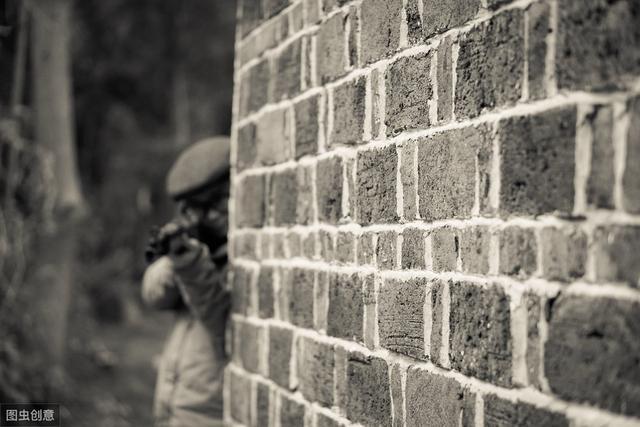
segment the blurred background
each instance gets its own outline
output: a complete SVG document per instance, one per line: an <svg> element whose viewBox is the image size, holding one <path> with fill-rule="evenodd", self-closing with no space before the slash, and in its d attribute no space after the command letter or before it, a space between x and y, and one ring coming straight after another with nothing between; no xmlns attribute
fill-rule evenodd
<svg viewBox="0 0 640 427"><path fill-rule="evenodd" d="M0 0L0 402L61 402L64 426L151 426L151 408L155 379L154 360L159 354L172 321L170 315L146 310L140 302L139 285L144 266L143 251L151 225L165 223L172 214L172 207L164 194L164 175L179 151L199 138L230 133L235 5L233 0Z"/></svg>

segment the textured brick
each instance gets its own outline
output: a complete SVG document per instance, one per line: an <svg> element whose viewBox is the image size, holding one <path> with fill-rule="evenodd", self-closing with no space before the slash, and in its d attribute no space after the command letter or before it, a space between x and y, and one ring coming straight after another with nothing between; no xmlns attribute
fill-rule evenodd
<svg viewBox="0 0 640 427"><path fill-rule="evenodd" d="M279 425L282 427L299 427L304 426L305 412L305 405L299 401L291 399L285 395L281 395L280 414L280 421Z"/></svg>
<svg viewBox="0 0 640 427"><path fill-rule="evenodd" d="M543 99L546 95L546 82L545 77L547 49L546 37L550 31L549 22L549 4L543 3L532 3L526 11L528 19L528 46L527 50L528 72L528 90L530 99Z"/></svg>
<svg viewBox="0 0 640 427"><path fill-rule="evenodd" d="M410 45L420 44L424 39L423 33L421 11L422 5L418 4L423 0L407 0L406 7L406 12L408 35L408 40Z"/></svg>
<svg viewBox="0 0 640 427"><path fill-rule="evenodd" d="M559 9L558 20L558 36L556 52L557 81L560 88L577 89L610 89L619 85L622 76L640 72L640 31L637 23L640 18L640 4L633 0L594 0L587 2L579 0L566 0Z"/></svg>
<svg viewBox="0 0 640 427"><path fill-rule="evenodd" d="M402 233L403 238L402 247L401 267L404 269L425 269L425 232L420 229L413 229L409 228L404 230Z"/></svg>
<svg viewBox="0 0 640 427"><path fill-rule="evenodd" d="M261 227L265 221L265 175L250 175L245 177L237 184L236 205L236 216L237 226L242 227Z"/></svg>
<svg viewBox="0 0 640 427"><path fill-rule="evenodd" d="M359 9L357 5L351 5L349 8L349 14L347 19L350 30L349 29L348 50L348 66L357 68L360 64L360 44L359 39L360 35L359 30L360 23L359 14Z"/></svg>
<svg viewBox="0 0 640 427"><path fill-rule="evenodd" d="M290 385L290 379L291 359L293 338L293 334L291 330L286 328L270 325L269 328L269 349L268 356L269 378L283 388L288 389Z"/></svg>
<svg viewBox="0 0 640 427"><path fill-rule="evenodd" d="M595 268L595 272L598 279L610 281L622 281L626 282L631 286L640 287L640 226L613 226L599 226L594 230L593 241Z"/></svg>
<svg viewBox="0 0 640 427"><path fill-rule="evenodd" d="M336 243L336 260L341 263L345 263L346 264L355 262L355 248L356 240L355 235L351 232L347 232L339 231L337 236Z"/></svg>
<svg viewBox="0 0 640 427"><path fill-rule="evenodd" d="M274 16L288 6L291 0L264 0L264 13L266 18Z"/></svg>
<svg viewBox="0 0 640 427"><path fill-rule="evenodd" d="M313 222L315 218L315 210L313 192L314 180L313 169L313 165L300 165L297 170L297 195L296 218L298 224L309 224Z"/></svg>
<svg viewBox="0 0 640 427"><path fill-rule="evenodd" d="M429 106L428 102L432 96L433 89L430 74L432 54L428 53L412 57L401 57L388 67L386 75L386 115L387 135L393 135L408 129L425 128L429 126Z"/></svg>
<svg viewBox="0 0 640 427"><path fill-rule="evenodd" d="M450 347L451 367L465 375L472 376L502 386L509 386L511 382L511 357L510 312L509 299L502 289L494 285L486 287L477 284L462 282L457 282L450 285Z"/></svg>
<svg viewBox="0 0 640 427"><path fill-rule="evenodd" d="M258 313L261 318L268 318L273 317L274 313L274 270L272 267L262 266L259 273L257 285L258 287Z"/></svg>
<svg viewBox="0 0 640 427"><path fill-rule="evenodd" d="M356 144L361 142L363 138L363 134L365 115L366 77L361 77L344 83L337 87L333 91L333 127L330 137L330 144Z"/></svg>
<svg viewBox="0 0 640 427"><path fill-rule="evenodd" d="M402 382L402 378L405 368L403 368L398 364L394 364L391 370L390 379L391 394L393 413L393 422L392 427L404 427L404 421L404 388Z"/></svg>
<svg viewBox="0 0 640 427"><path fill-rule="evenodd" d="M261 0L240 0L238 3L239 16L238 17L238 22L240 30L242 36L245 36L259 25L263 19L264 15L262 6L263 4Z"/></svg>
<svg viewBox="0 0 640 427"><path fill-rule="evenodd" d="M283 162L293 157L292 146L292 142L290 138L290 130L291 122L288 109L284 109L272 110L262 115L258 121L256 133L257 143L257 156L262 164L269 165Z"/></svg>
<svg viewBox="0 0 640 427"><path fill-rule="evenodd" d="M356 220L361 224L366 224L382 222L391 222L397 220L396 203L397 153L394 145L385 148L357 152L357 168L356 177L357 183Z"/></svg>
<svg viewBox="0 0 640 427"><path fill-rule="evenodd" d="M527 343L525 359L527 370L529 384L539 389L542 389L541 375L542 361L542 345L541 331L539 326L542 315L542 307L545 302L541 297L532 293L525 293L524 300L527 310Z"/></svg>
<svg viewBox="0 0 640 427"><path fill-rule="evenodd" d="M294 325L309 329L313 328L314 285L315 277L315 273L313 270L294 268L292 272L289 292L289 314L290 320Z"/></svg>
<svg viewBox="0 0 640 427"><path fill-rule="evenodd" d="M474 427L475 407L475 394L462 387L456 380L411 367L407 375L406 394L406 427L432 426L453 427Z"/></svg>
<svg viewBox="0 0 640 427"><path fill-rule="evenodd" d="M303 236L302 241L302 248L303 256L310 259L314 259L316 256L316 236L317 234L313 232L309 232Z"/></svg>
<svg viewBox="0 0 640 427"><path fill-rule="evenodd" d="M357 273L349 274L345 274L331 273L329 280L329 294L327 318L328 323L327 328L327 334L336 337L361 342L363 341L363 320L364 304L362 292L363 280L372 280L372 277L360 277Z"/></svg>
<svg viewBox="0 0 640 427"><path fill-rule="evenodd" d="M362 61L365 63L373 62L390 55L399 47L400 35L400 28L402 5L402 0L365 0L361 6L361 39Z"/></svg>
<svg viewBox="0 0 640 427"><path fill-rule="evenodd" d="M461 25L470 20L476 15L480 8L481 3L480 0L423 0L424 4L423 9L423 34L426 39L433 35Z"/></svg>
<svg viewBox="0 0 640 427"><path fill-rule="evenodd" d="M385 231L379 233L377 237L376 254L377 268L384 270L391 270L395 268L397 255L397 234L392 231Z"/></svg>
<svg viewBox="0 0 640 427"><path fill-rule="evenodd" d="M317 51L318 76L322 84L331 81L345 73L346 65L345 48L345 24L346 18L341 12L334 15L322 23L318 32L316 53Z"/></svg>
<svg viewBox="0 0 640 427"><path fill-rule="evenodd" d="M502 399L492 394L484 397L484 425L487 427L534 427L538 426L559 427L568 427L569 423L564 415L550 411L546 409L538 408L530 404L518 401L514 402Z"/></svg>
<svg viewBox="0 0 640 427"><path fill-rule="evenodd" d="M457 79L455 99L455 113L458 118L477 116L486 110L493 110L494 108L513 104L520 98L524 69L524 22L522 10L512 9L498 14L489 21L480 24L461 38L457 67Z"/></svg>
<svg viewBox="0 0 640 427"><path fill-rule="evenodd" d="M257 158L256 135L256 126L254 123L250 123L238 129L237 143L236 147L236 165L239 171L253 166L256 162Z"/></svg>
<svg viewBox="0 0 640 427"><path fill-rule="evenodd" d="M246 314L250 303L250 284L253 279L253 273L251 270L235 265L232 268L232 312L240 314Z"/></svg>
<svg viewBox="0 0 640 427"><path fill-rule="evenodd" d="M541 261L542 271L543 275L552 280L567 280L580 278L584 275L587 258L587 237L585 233L577 229L570 228L566 229L560 229L548 227L541 230L540 235L540 241L542 257Z"/></svg>
<svg viewBox="0 0 640 427"><path fill-rule="evenodd" d="M524 277L529 277L536 271L537 265L537 246L535 233L533 229L526 229L515 226L510 226L505 228L500 232L499 265L499 271L503 274Z"/></svg>
<svg viewBox="0 0 640 427"><path fill-rule="evenodd" d="M288 170L273 173L270 178L270 216L272 224L277 226L286 225L292 225L296 223L296 213L298 193L297 180L297 169L286 169Z"/></svg>
<svg viewBox="0 0 640 427"><path fill-rule="evenodd" d="M591 118L591 122L593 138L591 146L591 162L590 173L587 184L587 203L598 208L613 208L614 166L613 129L613 112L611 107L600 106L595 109Z"/></svg>
<svg viewBox="0 0 640 427"><path fill-rule="evenodd" d="M388 367L385 360L374 356L369 357L356 353L350 353L348 357L347 372L348 384L347 382L346 411L347 417L351 420L365 425L386 426L391 424L391 401L390 397Z"/></svg>
<svg viewBox="0 0 640 427"><path fill-rule="evenodd" d="M423 313L426 294L426 279L412 279L407 281L395 280L385 280L379 290L379 300L378 317L380 345L384 348L419 359L426 360L424 340L424 322Z"/></svg>
<svg viewBox="0 0 640 427"><path fill-rule="evenodd" d="M447 364L449 359L443 360L441 356L441 350L443 343L443 312L445 296L448 295L449 282L437 279L430 284L430 290L432 313L432 324L430 340L430 358L433 363L441 366Z"/></svg>
<svg viewBox="0 0 640 427"><path fill-rule="evenodd" d="M234 322L235 334L236 334L235 349L234 353L240 356L243 368L247 371L254 373L261 373L261 358L263 342L263 328L247 322Z"/></svg>
<svg viewBox="0 0 640 427"><path fill-rule="evenodd" d="M489 269L489 257L491 234L489 227L485 226L475 226L461 230L460 235L460 255L462 266L462 271L466 273L483 274L487 274Z"/></svg>
<svg viewBox="0 0 640 427"><path fill-rule="evenodd" d="M301 70L302 64L301 57L302 39L298 38L284 48L274 60L274 70L272 78L273 82L273 100L276 101L293 97L299 93L301 89Z"/></svg>
<svg viewBox="0 0 640 427"><path fill-rule="evenodd" d="M436 134L418 143L418 190L419 198L422 202L419 207L421 218L428 221L451 218L466 218L471 216L475 198L476 176L480 179L480 199L488 199L488 184L490 168L490 163L487 159L491 152L491 143L489 139L489 132L486 126L457 129Z"/></svg>
<svg viewBox="0 0 640 427"><path fill-rule="evenodd" d="M303 5L304 11L303 15L305 18L305 25L308 26L312 25L320 21L321 17L321 0L303 0Z"/></svg>
<svg viewBox="0 0 640 427"><path fill-rule="evenodd" d="M258 382L256 386L256 400L255 413L252 418L256 423L252 423L252 427L258 427L263 426L265 422L269 419L270 405L270 390L268 385Z"/></svg>
<svg viewBox="0 0 640 427"><path fill-rule="evenodd" d="M335 235L327 230L320 230L318 235L320 250L320 258L325 261L330 262L335 259L336 243Z"/></svg>
<svg viewBox="0 0 640 427"><path fill-rule="evenodd" d="M268 60L264 59L259 62L248 70L242 78L240 85L240 116L243 117L252 112L255 112L268 103L269 99L270 85L270 64Z"/></svg>
<svg viewBox="0 0 640 427"><path fill-rule="evenodd" d="M536 115L509 118L499 122L498 135L500 142L501 163L500 210L505 214L528 214L533 215L556 212L568 213L572 211L574 195L574 170L576 113L573 107L550 110Z"/></svg>
<svg viewBox="0 0 640 427"><path fill-rule="evenodd" d="M239 374L232 370L228 370L229 386L230 394L239 397L230 401L230 412L231 418L245 425L248 425L250 420L250 396L251 384L249 379Z"/></svg>
<svg viewBox="0 0 640 427"><path fill-rule="evenodd" d="M239 235L235 238L234 245L234 257L239 258L244 258L254 260L256 259L257 244L256 239L256 235L253 233L244 233Z"/></svg>
<svg viewBox="0 0 640 427"><path fill-rule="evenodd" d="M448 227L444 227L430 231L429 234L431 238L432 267L434 271L438 272L443 271L455 271L457 268L457 263L459 247L459 239L456 230Z"/></svg>
<svg viewBox="0 0 640 427"><path fill-rule="evenodd" d="M375 251L374 242L374 232L364 232L358 237L357 250L358 264L363 265L372 265L373 263Z"/></svg>
<svg viewBox="0 0 640 427"><path fill-rule="evenodd" d="M400 177L402 184L404 219L409 220L417 219L417 189L416 154L417 147L413 140L402 145L400 149Z"/></svg>
<svg viewBox="0 0 640 427"><path fill-rule="evenodd" d="M637 214L640 214L640 97L635 97L629 102L630 122L627 136L626 159L624 173L622 178L623 196L623 204L626 211Z"/></svg>
<svg viewBox="0 0 640 427"><path fill-rule="evenodd" d="M318 412L316 416L317 421L316 422L316 427L344 427L344 424L336 419L329 416L323 413Z"/></svg>
<svg viewBox="0 0 640 427"><path fill-rule="evenodd" d="M605 298L593 299L586 297L566 295L561 297L552 305L548 339L545 346L545 373L552 391L564 399L589 403L608 410L635 416L640 416L640 367L637 356L640 352L640 332L638 318L640 306L637 302Z"/></svg>
<svg viewBox="0 0 640 427"><path fill-rule="evenodd" d="M315 341L313 338L304 337L300 337L297 342L297 369L299 384L299 388L306 400L313 402L317 402L325 406L330 407L333 403L334 369L334 353L333 346L328 344Z"/></svg>
<svg viewBox="0 0 640 427"><path fill-rule="evenodd" d="M317 187L316 185L318 213L318 221L325 222L336 224L341 217L343 186L343 168L342 157L334 156L319 160L316 167Z"/></svg>
<svg viewBox="0 0 640 427"><path fill-rule="evenodd" d="M295 158L299 158L305 155L312 155L318 152L318 120L320 96L314 95L299 102L294 105L295 115Z"/></svg>
<svg viewBox="0 0 640 427"><path fill-rule="evenodd" d="M298 257L302 256L302 246L301 235L296 232L292 231L287 234L287 241L289 249L289 257Z"/></svg>
<svg viewBox="0 0 640 427"><path fill-rule="evenodd" d="M452 55L453 37L446 37L440 44L437 49L437 113L438 121L443 122L447 122L451 119L453 111L453 62Z"/></svg>

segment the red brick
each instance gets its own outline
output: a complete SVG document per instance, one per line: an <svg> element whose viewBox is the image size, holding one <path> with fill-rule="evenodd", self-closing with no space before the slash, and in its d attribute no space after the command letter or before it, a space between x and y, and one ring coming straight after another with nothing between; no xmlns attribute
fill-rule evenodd
<svg viewBox="0 0 640 427"><path fill-rule="evenodd" d="M365 0L361 6L361 49L362 61L365 63L370 63L391 55L395 50L399 48L400 36L400 28L402 5L402 0Z"/></svg>
<svg viewBox="0 0 640 427"><path fill-rule="evenodd" d="M505 427L510 426L533 427L537 426L560 427L569 427L569 422L564 415L545 409L536 407L530 404L518 401L515 402L503 399L495 395L491 394L484 397L484 425L487 427Z"/></svg>
<svg viewBox="0 0 640 427"><path fill-rule="evenodd" d="M366 224L384 222L392 222L397 220L396 204L397 154L394 145L380 149L376 149L357 152L357 168L356 177L357 183L356 220L361 224Z"/></svg>
<svg viewBox="0 0 640 427"><path fill-rule="evenodd" d="M329 142L331 145L340 144L357 144L362 142L363 137L365 114L366 77L360 77L344 83L337 87L333 91L333 128L329 137Z"/></svg>
<svg viewBox="0 0 640 427"><path fill-rule="evenodd" d="M363 342L363 314L364 310L363 291L363 280L373 280L372 276L361 276L355 273L349 274L331 273L329 280L329 295L327 321L327 334L333 336L359 342Z"/></svg>
<svg viewBox="0 0 640 427"><path fill-rule="evenodd" d="M311 402L317 402L324 406L331 407L333 403L334 373L334 353L333 346L328 344L319 342L310 337L300 337L297 341L297 370L300 390L305 398Z"/></svg>

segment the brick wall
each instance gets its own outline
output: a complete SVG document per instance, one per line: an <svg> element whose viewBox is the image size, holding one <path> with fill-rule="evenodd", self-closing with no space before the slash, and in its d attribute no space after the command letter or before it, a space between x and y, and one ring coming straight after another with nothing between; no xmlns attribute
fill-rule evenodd
<svg viewBox="0 0 640 427"><path fill-rule="evenodd" d="M239 8L233 132L232 281L234 293L232 362L226 370L226 420L244 426L342 426L355 424L382 426L596 426L640 425L640 3L634 0L244 0Z"/></svg>

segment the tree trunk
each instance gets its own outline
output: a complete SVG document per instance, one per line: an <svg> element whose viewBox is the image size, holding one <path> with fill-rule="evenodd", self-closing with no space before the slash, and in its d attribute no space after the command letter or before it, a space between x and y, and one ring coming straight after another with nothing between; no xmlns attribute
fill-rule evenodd
<svg viewBox="0 0 640 427"><path fill-rule="evenodd" d="M84 209L83 199L81 194L74 141L69 42L71 25L71 0L30 0L28 4L32 14L32 55L34 94L35 132L36 141L52 158L53 181L51 186L55 192L53 221L46 228L40 237L37 252L38 257L34 283L40 294L37 317L42 327L41 332L46 340L47 355L55 367L60 368L63 362L65 350L68 311L73 282L78 222Z"/></svg>

